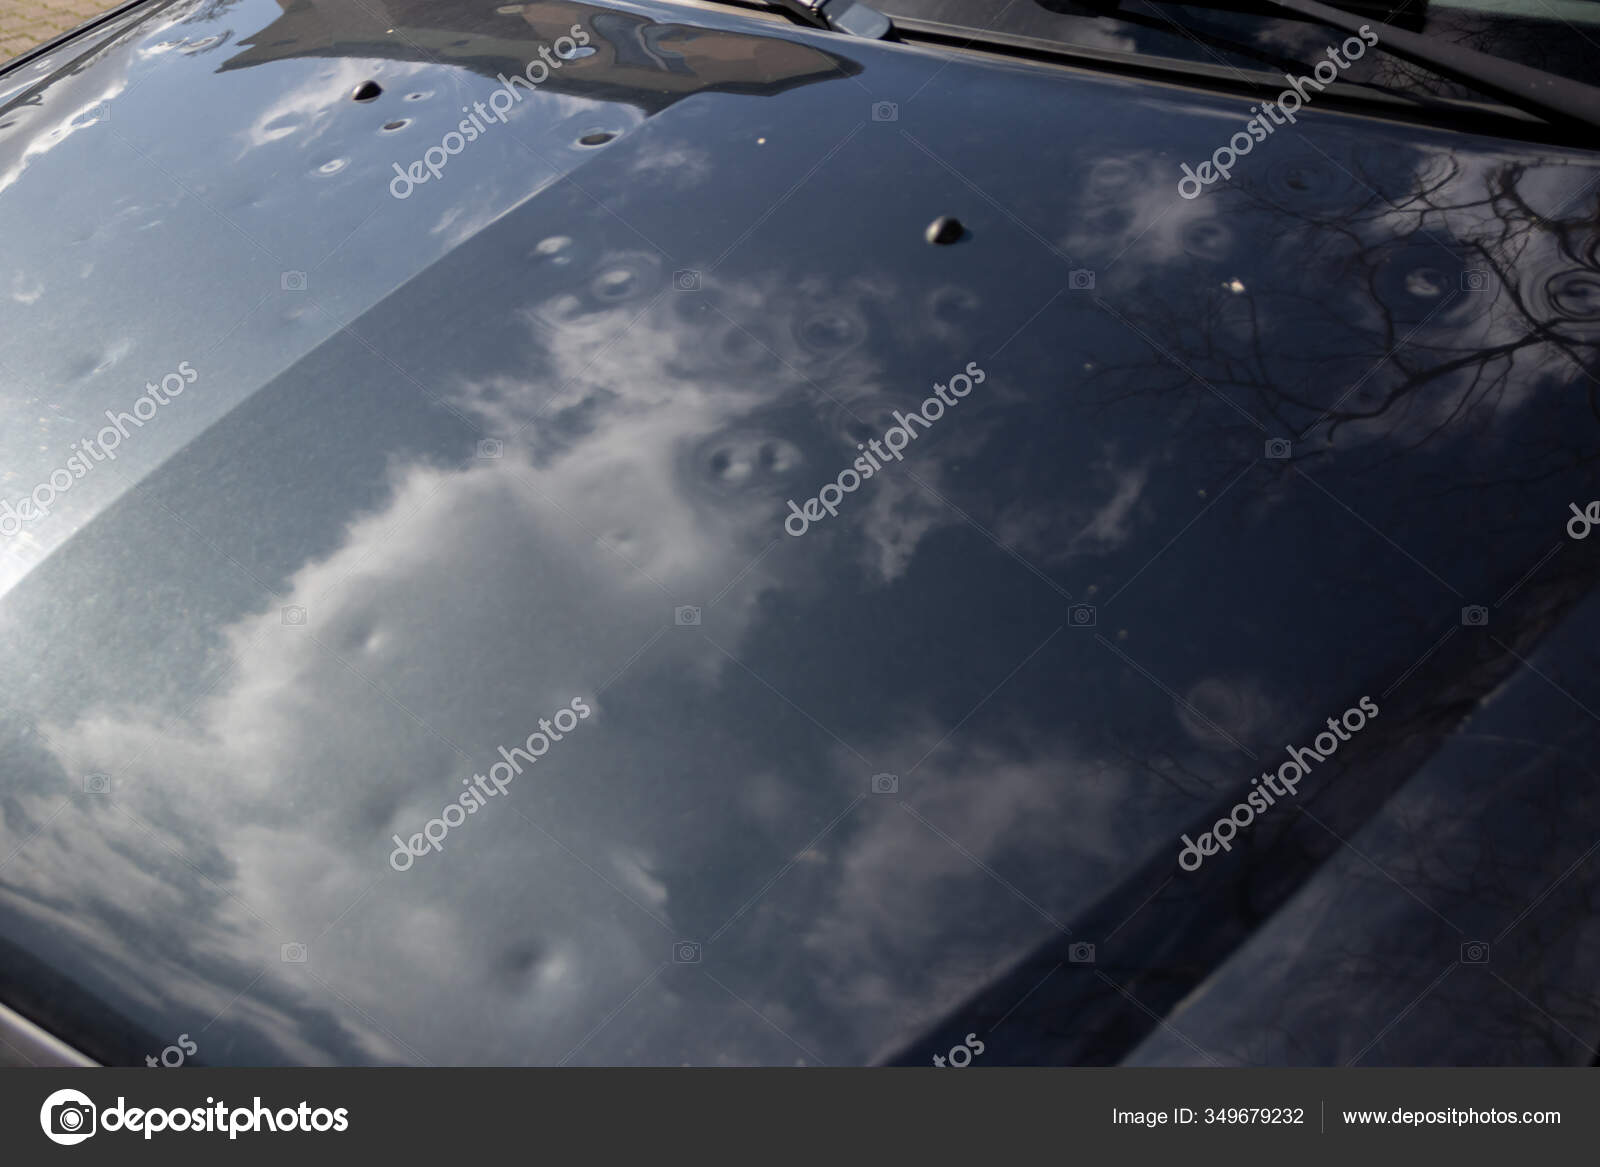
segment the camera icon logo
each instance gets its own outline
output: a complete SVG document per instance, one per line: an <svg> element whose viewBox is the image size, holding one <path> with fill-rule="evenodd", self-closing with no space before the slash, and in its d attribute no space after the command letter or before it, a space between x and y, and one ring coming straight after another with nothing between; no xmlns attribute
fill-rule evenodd
<svg viewBox="0 0 1600 1167"><path fill-rule="evenodd" d="M1094 964L1096 959L1096 947L1093 943L1085 942L1076 942L1069 946L1068 955L1070 963L1083 964Z"/></svg>
<svg viewBox="0 0 1600 1167"><path fill-rule="evenodd" d="M281 287L284 292L303 292L307 290L307 277L304 271L286 271L281 274Z"/></svg>
<svg viewBox="0 0 1600 1167"><path fill-rule="evenodd" d="M301 942L288 942L280 946L280 960L285 963L306 963L308 954L307 946Z"/></svg>
<svg viewBox="0 0 1600 1167"><path fill-rule="evenodd" d="M98 795L109 794L111 786L111 780L109 776L103 773L93 773L85 776L83 780L83 788L85 793Z"/></svg>
<svg viewBox="0 0 1600 1167"><path fill-rule="evenodd" d="M701 608L697 606L679 606L674 609L674 621L677 626L684 627L701 626Z"/></svg>
<svg viewBox="0 0 1600 1167"><path fill-rule="evenodd" d="M673 278L673 288L678 291L700 291L702 286L701 272L695 270L682 270L674 272Z"/></svg>
<svg viewBox="0 0 1600 1167"><path fill-rule="evenodd" d="M1085 269L1074 269L1069 271L1068 282L1069 289L1073 291L1081 291L1094 290L1096 286L1096 274L1093 270Z"/></svg>
<svg viewBox="0 0 1600 1167"><path fill-rule="evenodd" d="M696 964L701 962L702 952L702 946L699 942L689 941L677 941L673 947L673 962L680 964Z"/></svg>
<svg viewBox="0 0 1600 1167"><path fill-rule="evenodd" d="M43 1132L52 1142L62 1145L76 1145L95 1134L97 1127L97 1107L83 1092L72 1089L63 1089L50 1093L40 1109L40 1121Z"/></svg>
<svg viewBox="0 0 1600 1167"><path fill-rule="evenodd" d="M491 439L482 439L477 442L476 455L478 459L498 459L503 456L504 446L502 440L489 438Z"/></svg>
<svg viewBox="0 0 1600 1167"><path fill-rule="evenodd" d="M1488 609L1482 605L1472 605L1461 608L1461 621L1464 626L1479 627L1488 625L1489 614Z"/></svg>
<svg viewBox="0 0 1600 1167"><path fill-rule="evenodd" d="M896 774L885 772L872 775L871 781L871 790L873 794L882 795L897 794L899 789L899 780Z"/></svg>
<svg viewBox="0 0 1600 1167"><path fill-rule="evenodd" d="M1483 965L1489 962L1490 947L1487 942L1477 941L1470 941L1462 944L1460 950L1460 963L1465 964Z"/></svg>
<svg viewBox="0 0 1600 1167"><path fill-rule="evenodd" d="M304 607L296 605L283 607L281 615L282 625L292 627L304 627L307 623L307 611Z"/></svg>
<svg viewBox="0 0 1600 1167"><path fill-rule="evenodd" d="M1286 460L1291 457L1292 445L1288 439L1268 439L1265 444L1265 458L1272 460Z"/></svg>
<svg viewBox="0 0 1600 1167"><path fill-rule="evenodd" d="M1470 293L1488 291L1490 284L1490 276L1487 271L1474 269L1461 272L1460 283L1461 291Z"/></svg>
<svg viewBox="0 0 1600 1167"><path fill-rule="evenodd" d="M1097 608L1093 605L1084 603L1072 605L1068 610L1069 623L1077 627L1094 627L1097 623Z"/></svg>
<svg viewBox="0 0 1600 1167"><path fill-rule="evenodd" d="M898 120L899 114L899 107L897 103L885 101L873 102L871 109L871 119L876 122L894 122Z"/></svg>

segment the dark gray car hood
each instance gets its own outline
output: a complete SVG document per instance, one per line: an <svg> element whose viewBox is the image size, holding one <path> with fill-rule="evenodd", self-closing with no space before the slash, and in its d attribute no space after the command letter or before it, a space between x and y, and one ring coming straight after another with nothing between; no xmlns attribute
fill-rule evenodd
<svg viewBox="0 0 1600 1167"><path fill-rule="evenodd" d="M149 8L0 76L0 502L16 502L181 364L196 376L0 548L0 998L106 1060L134 1062L189 1034L199 1062L680 1063L920 1061L982 1028L988 1061L1587 1062L1599 1033L1596 835L1595 544L1568 536L1569 504L1595 498L1595 341L1600 337L1594 156L1312 109L1198 200L1178 197L1179 164L1205 158L1249 117L1247 101L1194 90L825 37L748 16L664 4L244 3ZM1230 853L1181 871L1178 835L1206 830L1260 771L1366 695L1383 714ZM783 518L969 362L986 377L895 462L796 538ZM395 847L576 697L593 716L404 872L389 862ZM581 25L591 43L403 200L388 186L546 43ZM966 225L954 247L923 241L940 214Z"/></svg>

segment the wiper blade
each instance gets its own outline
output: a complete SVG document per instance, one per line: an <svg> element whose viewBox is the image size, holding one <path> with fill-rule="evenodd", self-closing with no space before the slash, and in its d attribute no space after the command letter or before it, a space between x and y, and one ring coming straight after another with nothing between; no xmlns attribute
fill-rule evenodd
<svg viewBox="0 0 1600 1167"><path fill-rule="evenodd" d="M889 17L859 0L779 0L783 7L812 24L849 35L873 39L886 39L893 31L893 24Z"/></svg>
<svg viewBox="0 0 1600 1167"><path fill-rule="evenodd" d="M1379 22L1377 49L1469 84L1512 105L1555 122L1574 123L1592 129L1600 128L1600 90L1593 86L1431 36ZM1364 24L1371 28L1371 21L1316 0L1257 0L1268 7L1286 10L1313 21L1355 34Z"/></svg>

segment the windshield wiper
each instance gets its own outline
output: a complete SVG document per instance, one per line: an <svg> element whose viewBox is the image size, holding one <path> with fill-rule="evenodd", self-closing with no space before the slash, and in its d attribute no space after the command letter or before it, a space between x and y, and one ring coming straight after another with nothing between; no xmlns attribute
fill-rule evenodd
<svg viewBox="0 0 1600 1167"><path fill-rule="evenodd" d="M1466 83L1511 105L1555 122L1580 125L1592 129L1600 128L1600 89L1529 66L1379 21L1377 49L1426 67L1439 74ZM1354 34L1372 21L1316 0L1256 0L1260 5L1290 11L1304 18ZM1204 0L1198 0L1194 6L1206 7ZM1195 0L1177 0L1186 4Z"/></svg>
<svg viewBox="0 0 1600 1167"><path fill-rule="evenodd" d="M1443 76L1462 81L1510 105L1556 123L1600 129L1600 88L1476 50L1379 21L1382 31L1376 47L1390 55L1420 64ZM854 36L876 39L894 38L896 28L890 17L860 0L774 0L778 5L813 25ZM1255 0L1259 5L1289 11L1305 19L1355 34L1371 21L1316 0ZM1206 0L1176 0L1205 8ZM1120 8L1120 0L1112 0L1111 8ZM981 33L972 39L982 41Z"/></svg>
<svg viewBox="0 0 1600 1167"><path fill-rule="evenodd" d="M778 0L783 7L816 26L855 36L876 39L886 39L893 31L893 24L889 17L859 0Z"/></svg>

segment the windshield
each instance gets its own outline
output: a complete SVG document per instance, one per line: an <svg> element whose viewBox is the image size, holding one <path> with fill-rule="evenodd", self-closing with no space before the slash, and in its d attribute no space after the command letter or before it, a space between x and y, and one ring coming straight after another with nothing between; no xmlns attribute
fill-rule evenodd
<svg viewBox="0 0 1600 1167"><path fill-rule="evenodd" d="M987 0L882 0L880 7L896 19L933 21L988 34L1030 37L1073 48L1134 54L1241 69L1272 69L1322 60L1329 45L1343 37L1321 24L1227 0L1201 6L1126 0L1118 6L1062 0L1015 0L998 8ZM1595 0L1402 0L1398 3L1342 3L1341 9L1370 15L1376 29L1386 23L1583 82L1600 78L1600 3ZM1381 52L1367 55L1343 73L1343 79L1419 95L1481 99L1482 95L1467 85Z"/></svg>

